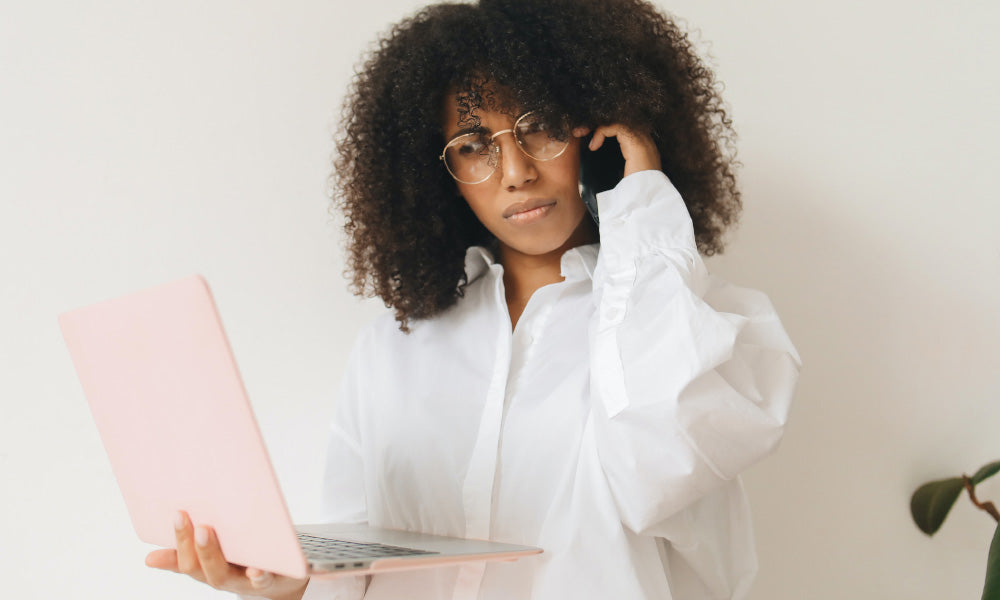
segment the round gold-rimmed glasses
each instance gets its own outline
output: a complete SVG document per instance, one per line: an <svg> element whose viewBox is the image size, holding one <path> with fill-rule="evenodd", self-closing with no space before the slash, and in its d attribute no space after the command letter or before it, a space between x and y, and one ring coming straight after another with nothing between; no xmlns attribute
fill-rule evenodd
<svg viewBox="0 0 1000 600"><path fill-rule="evenodd" d="M490 135L485 132L471 132L458 135L447 143L439 159L443 161L448 171L456 181L467 184L481 183L489 179L500 164L501 150L495 140L498 136L508 133L513 135L519 149L527 156L538 161L546 161L554 159L561 155L569 145L569 134L565 127L554 127L538 118L532 111L519 116L512 128L498 131Z"/></svg>

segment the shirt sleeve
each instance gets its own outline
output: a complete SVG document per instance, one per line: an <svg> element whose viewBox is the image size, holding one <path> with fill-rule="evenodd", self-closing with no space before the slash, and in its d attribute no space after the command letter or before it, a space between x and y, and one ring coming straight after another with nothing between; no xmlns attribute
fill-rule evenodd
<svg viewBox="0 0 1000 600"><path fill-rule="evenodd" d="M590 323L591 382L600 459L624 524L639 534L669 536L669 519L713 492L719 492L742 471L774 450L782 434L801 362L766 295L731 285L709 276L697 249L691 220L681 196L661 171L643 171L624 178L615 189L599 194L601 248L594 274L595 314Z"/></svg>

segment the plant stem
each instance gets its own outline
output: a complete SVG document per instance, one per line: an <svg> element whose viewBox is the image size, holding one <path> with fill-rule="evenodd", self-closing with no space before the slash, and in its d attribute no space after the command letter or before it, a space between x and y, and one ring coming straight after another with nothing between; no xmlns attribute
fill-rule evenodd
<svg viewBox="0 0 1000 600"><path fill-rule="evenodd" d="M988 513L1000 524L1000 512L991 501L981 502L977 499L975 492L975 487L970 477L963 474L962 479L963 477L964 486L967 491L972 502L976 507Z"/></svg>

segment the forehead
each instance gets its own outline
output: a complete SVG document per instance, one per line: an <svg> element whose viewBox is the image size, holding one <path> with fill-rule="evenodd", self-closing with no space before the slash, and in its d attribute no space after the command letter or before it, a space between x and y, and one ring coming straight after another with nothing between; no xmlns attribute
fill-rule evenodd
<svg viewBox="0 0 1000 600"><path fill-rule="evenodd" d="M521 107L507 90L499 86L485 85L468 90L461 91L451 88L445 95L442 109L442 128L446 137L451 137L458 132L474 129L488 129L493 130L509 127L523 111Z"/></svg>

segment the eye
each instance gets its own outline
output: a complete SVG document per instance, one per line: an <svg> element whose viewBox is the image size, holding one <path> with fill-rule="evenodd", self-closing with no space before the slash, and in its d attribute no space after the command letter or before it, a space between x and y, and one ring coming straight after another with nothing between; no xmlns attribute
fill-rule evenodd
<svg viewBox="0 0 1000 600"><path fill-rule="evenodd" d="M488 146L489 140L485 136L479 135L468 135L463 138L452 147L459 156L473 156L483 154L488 154Z"/></svg>
<svg viewBox="0 0 1000 600"><path fill-rule="evenodd" d="M552 125L533 116L529 116L521 121L518 125L518 132L523 139L535 139L539 141L543 138L547 138L562 141L567 137L564 128Z"/></svg>
<svg viewBox="0 0 1000 600"><path fill-rule="evenodd" d="M546 132L550 129L546 124L533 118L529 118L522 121L519 125L519 130L525 135Z"/></svg>

